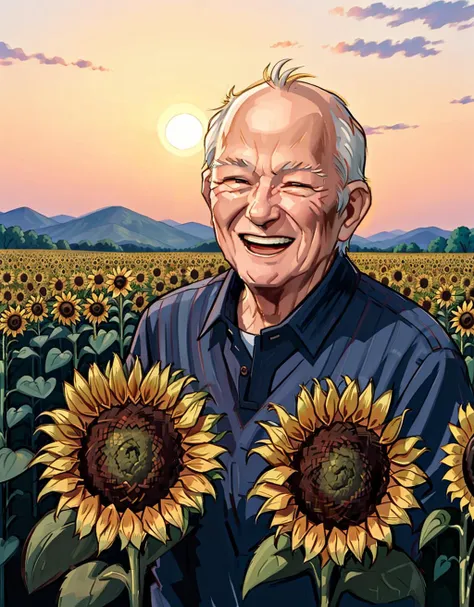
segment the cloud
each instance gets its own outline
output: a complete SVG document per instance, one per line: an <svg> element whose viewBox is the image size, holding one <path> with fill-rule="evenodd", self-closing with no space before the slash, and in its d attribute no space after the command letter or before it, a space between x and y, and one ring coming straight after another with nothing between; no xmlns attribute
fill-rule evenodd
<svg viewBox="0 0 474 607"><path fill-rule="evenodd" d="M454 99L449 103L454 104L461 104L465 105L467 104L474 103L474 99L470 94L459 99Z"/></svg>
<svg viewBox="0 0 474 607"><path fill-rule="evenodd" d="M398 123L391 125L382 125L374 127L368 126L363 126L366 136L382 134L387 131L396 131L401 130L414 129L419 128L419 125L408 125L404 123Z"/></svg>
<svg viewBox="0 0 474 607"><path fill-rule="evenodd" d="M280 41L276 42L269 47L272 48L286 48L291 47L302 46L297 41L293 42L288 40L284 41Z"/></svg>
<svg viewBox="0 0 474 607"><path fill-rule="evenodd" d="M50 58L46 57L43 53L37 53L28 55L20 48L13 48L4 42L0 40L0 66L10 66L17 62L35 59L40 63L46 65L53 65L72 66L94 70L105 71L110 71L110 70L101 66L95 66L89 61L83 60L79 60L75 62L68 63L62 58L57 56Z"/></svg>
<svg viewBox="0 0 474 607"><path fill-rule="evenodd" d="M384 19L392 19L386 23L391 27L398 27L404 24L420 20L431 29L438 29L447 25L456 26L458 30L466 29L473 26L473 22L467 26L464 22L474 19L474 4L470 4L465 0L448 1L438 0L421 7L405 8L392 8L381 2L372 3L366 8L355 6L346 11L341 7L337 7L328 12L335 15L351 17L360 20L369 18Z"/></svg>
<svg viewBox="0 0 474 607"><path fill-rule="evenodd" d="M432 41L428 41L423 37L420 36L404 40L401 42L395 42L389 39L379 42L372 41L368 42L362 39L357 39L351 44L342 41L333 47L329 47L334 53L343 53L352 52L357 55L363 57L375 55L382 59L389 58L398 53L402 53L407 57L419 56L424 57L438 54L442 51L432 48L428 48L428 45L437 45L443 42L442 40ZM322 48L327 48L327 44Z"/></svg>

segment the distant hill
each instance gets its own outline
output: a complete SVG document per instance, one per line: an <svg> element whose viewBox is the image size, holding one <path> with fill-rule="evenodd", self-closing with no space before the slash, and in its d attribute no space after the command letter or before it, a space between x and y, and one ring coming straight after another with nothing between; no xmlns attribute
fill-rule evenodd
<svg viewBox="0 0 474 607"><path fill-rule="evenodd" d="M0 223L4 225L5 227L18 226L24 231L32 229L36 230L39 228L54 226L59 223L55 220L33 210L28 207L20 207L0 214Z"/></svg>
<svg viewBox="0 0 474 607"><path fill-rule="evenodd" d="M64 239L71 243L76 243L82 240L89 240L94 243L103 239L110 239L118 244L127 243L132 243L165 248L181 248L193 246L205 240L191 235L166 224L120 206L110 206L64 223L45 227L37 230L38 234L48 234L54 241Z"/></svg>
<svg viewBox="0 0 474 607"><path fill-rule="evenodd" d="M162 220L162 223L165 223L170 226L175 227L180 225L179 222L169 219L165 220Z"/></svg>
<svg viewBox="0 0 474 607"><path fill-rule="evenodd" d="M380 248L386 248L395 246L399 244L415 242L420 247L423 249L427 248L430 242L440 236L445 238L449 238L451 232L449 231L432 226L428 227L417 228L395 237L377 241L371 240L372 246Z"/></svg>
<svg viewBox="0 0 474 607"><path fill-rule="evenodd" d="M195 222L189 222L182 224L177 225L179 226L173 226L181 231L185 232L196 237L206 240L213 240L215 237L214 230L212 227L208 226Z"/></svg>
<svg viewBox="0 0 474 607"><path fill-rule="evenodd" d="M52 219L59 223L64 223L71 220L75 219L75 217L67 215L61 214L62 215L57 215L50 218Z"/></svg>
<svg viewBox="0 0 474 607"><path fill-rule="evenodd" d="M396 237L405 234L405 231L401 230L394 230L390 231L383 231L367 237L368 240L373 241L380 241Z"/></svg>

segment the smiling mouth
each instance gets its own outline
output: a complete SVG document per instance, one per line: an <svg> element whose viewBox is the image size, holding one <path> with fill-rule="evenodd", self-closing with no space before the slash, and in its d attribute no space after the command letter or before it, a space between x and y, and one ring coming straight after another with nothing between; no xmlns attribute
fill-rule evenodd
<svg viewBox="0 0 474 607"><path fill-rule="evenodd" d="M270 256L278 254L285 250L294 242L294 238L282 236L280 237L273 237L267 236L265 237L248 234L241 234L239 235L247 250L254 254L259 255Z"/></svg>

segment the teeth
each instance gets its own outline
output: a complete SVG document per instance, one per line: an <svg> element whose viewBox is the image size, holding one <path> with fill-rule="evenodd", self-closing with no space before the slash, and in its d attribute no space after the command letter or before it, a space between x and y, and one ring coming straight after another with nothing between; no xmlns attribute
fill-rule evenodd
<svg viewBox="0 0 474 607"><path fill-rule="evenodd" d="M292 238L284 237L264 237L249 235L244 235L243 238L248 242L257 244L268 245L278 245L290 243L294 240Z"/></svg>

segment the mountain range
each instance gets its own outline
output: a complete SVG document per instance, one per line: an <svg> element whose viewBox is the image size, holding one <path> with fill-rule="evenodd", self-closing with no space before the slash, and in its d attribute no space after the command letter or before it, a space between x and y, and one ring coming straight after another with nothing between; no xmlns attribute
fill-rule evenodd
<svg viewBox="0 0 474 607"><path fill-rule="evenodd" d="M214 230L211 226L195 222L180 223L171 219L155 220L122 206L108 206L78 217L62 214L49 217L27 207L19 207L6 212L0 212L0 223L6 227L19 226L23 231L34 230L38 234L48 234L54 242L63 239L71 243L77 243L83 240L88 240L95 244L98 240L109 239L119 244L137 244L160 248L187 249L215 240ZM379 232L368 237L354 235L350 242L363 248L376 247L383 250L404 243L416 242L422 249L426 249L431 241L440 236L448 238L451 231L432 226L405 231L399 229Z"/></svg>

